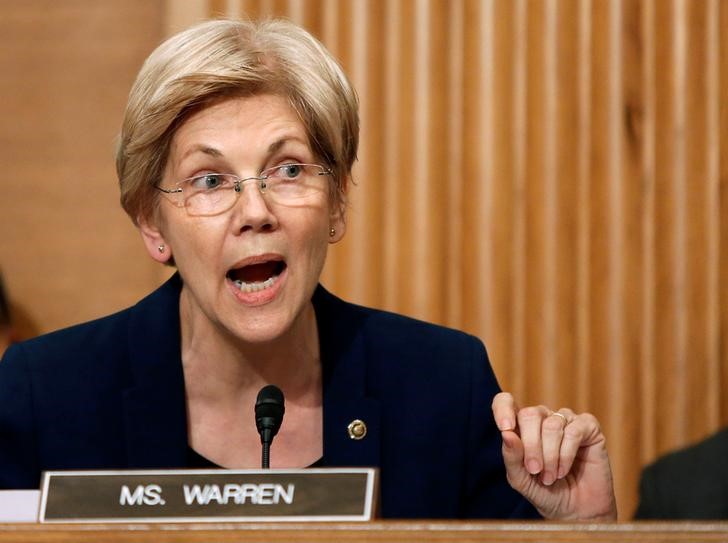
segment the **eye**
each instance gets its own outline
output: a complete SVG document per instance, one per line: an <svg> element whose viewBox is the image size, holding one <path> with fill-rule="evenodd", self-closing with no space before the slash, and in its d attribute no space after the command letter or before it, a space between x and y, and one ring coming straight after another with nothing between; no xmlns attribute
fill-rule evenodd
<svg viewBox="0 0 728 543"><path fill-rule="evenodd" d="M225 184L225 176L220 174L204 174L206 175L197 176L189 180L189 183L192 188L198 190L211 190L216 189Z"/></svg>
<svg viewBox="0 0 728 543"><path fill-rule="evenodd" d="M300 164L285 164L278 167L275 172L274 176L286 179L294 179L300 176L303 172L304 167Z"/></svg>

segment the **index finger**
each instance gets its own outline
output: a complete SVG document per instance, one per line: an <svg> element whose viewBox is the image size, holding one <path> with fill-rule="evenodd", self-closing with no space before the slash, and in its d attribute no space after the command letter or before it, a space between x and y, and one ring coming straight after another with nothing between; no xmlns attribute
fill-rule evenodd
<svg viewBox="0 0 728 543"><path fill-rule="evenodd" d="M500 392L494 396L492 403L492 411L496 424L500 431L504 431L509 430L514 431L516 428L516 419L517 405L512 395L507 392Z"/></svg>

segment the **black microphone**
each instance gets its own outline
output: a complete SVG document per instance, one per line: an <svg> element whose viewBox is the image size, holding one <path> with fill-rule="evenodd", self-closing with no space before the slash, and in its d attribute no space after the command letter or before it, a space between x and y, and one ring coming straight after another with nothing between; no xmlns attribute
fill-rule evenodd
<svg viewBox="0 0 728 543"><path fill-rule="evenodd" d="M255 408L256 426L261 438L262 450L262 468L267 469L271 466L269 464L270 456L270 446L281 425L285 410L283 393L276 385L267 385L260 390L257 397Z"/></svg>

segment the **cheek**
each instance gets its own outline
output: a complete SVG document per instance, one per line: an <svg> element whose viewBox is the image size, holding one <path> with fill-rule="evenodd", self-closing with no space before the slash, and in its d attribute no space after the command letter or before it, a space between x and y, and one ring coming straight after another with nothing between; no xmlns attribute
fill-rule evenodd
<svg viewBox="0 0 728 543"><path fill-rule="evenodd" d="M308 228L297 228L296 238L295 242L297 246L304 248L308 262L311 266L321 268L321 261L325 258L328 247L329 230L328 217L318 214L308 222Z"/></svg>
<svg viewBox="0 0 728 543"><path fill-rule="evenodd" d="M188 262L194 261L198 264L208 264L213 261L208 257L217 252L225 237L220 234L223 230L221 226L216 228L214 222L201 223L189 222L183 225L177 225L169 230L169 236L172 246L173 254L178 267L182 267Z"/></svg>

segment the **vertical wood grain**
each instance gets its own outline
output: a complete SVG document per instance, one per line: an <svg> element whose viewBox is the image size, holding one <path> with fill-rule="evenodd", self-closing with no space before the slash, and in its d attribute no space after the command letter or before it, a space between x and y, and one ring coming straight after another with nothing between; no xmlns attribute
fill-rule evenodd
<svg viewBox="0 0 728 543"><path fill-rule="evenodd" d="M720 323L719 330L718 347L720 359L720 388L724 391L728 382L728 343L725 338L728 338L728 33L720 31L717 45L719 60L718 90L719 112L718 143L719 163L718 167L720 203L719 215L720 219L719 236L719 274L718 315ZM728 7L724 1L719 4L718 29L728 28ZM728 395L721 393L720 398L720 422L725 425L728 418Z"/></svg>
<svg viewBox="0 0 728 543"><path fill-rule="evenodd" d="M332 248L322 282L344 298L463 329L484 339L502 385L517 394L520 402L575 406L599 416L610 443L622 518L634 511L639 468L660 454L695 441L728 423L728 347L728 31L728 2L721 0L385 0L196 0L189 2L161 1L157 37L129 34L129 43L146 54L162 36L207 16L287 17L307 27L334 53L353 81L361 100L362 134L345 239ZM65 257L81 254L82 237L53 235L45 222L22 222L42 209L57 224L71 224L77 202L50 185L43 191L0 201L0 216L25 224L25 242L2 240L0 252L9 286L45 327L61 327L68 303L63 296L35 296L45 287L32 284L29 255L34 251L53 256L54 269L77 273ZM51 95L35 88L36 106L7 112L8 126L20 127ZM95 158L68 160L46 151L63 173L98 167ZM51 150L65 141L65 134L38 133L30 146ZM127 224L115 221L108 234L126 252ZM111 2L88 12L126 13L123 2ZM143 274L142 284L150 289L168 270ZM23 74L11 57L0 55L5 72ZM26 149L5 162L36 160ZM119 301L91 304L100 315ZM43 0L31 0L22 7L34 6L42 21Z"/></svg>
<svg viewBox="0 0 728 543"><path fill-rule="evenodd" d="M656 404L658 383L655 377L657 367L654 354L656 306L655 283L655 238L656 234L655 217L655 105L656 89L655 82L656 74L654 25L655 21L655 0L645 0L641 5L640 19L639 24L641 73L638 93L641 105L630 118L630 126L634 127L632 131L641 143L640 170L639 184L644 194L644 208L639 231L644 244L643 264L640 275L642 287L639 299L640 308L637 317L641 323L639 379L640 383L640 458L643 463L656 455L656 430L654 422L657 414Z"/></svg>
<svg viewBox="0 0 728 543"><path fill-rule="evenodd" d="M589 393L592 367L590 333L590 317L591 301L590 292L591 204L590 176L592 131L591 113L592 97L592 11L590 2L581 1L577 3L578 14L574 17L578 22L578 31L576 41L578 55L575 59L577 66L577 124L573 136L576 140L576 144L573 148L577 156L577 165L576 180L577 188L576 199L574 203L575 215L573 219L577 232L576 260L577 264L576 279L576 331L575 389L575 409L582 411L591 405ZM561 149L561 153L569 153L570 149Z"/></svg>

